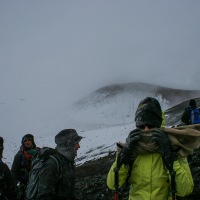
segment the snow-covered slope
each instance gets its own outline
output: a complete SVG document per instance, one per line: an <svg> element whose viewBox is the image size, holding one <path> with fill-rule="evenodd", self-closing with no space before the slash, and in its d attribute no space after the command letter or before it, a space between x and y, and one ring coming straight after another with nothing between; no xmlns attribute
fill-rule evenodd
<svg viewBox="0 0 200 200"><path fill-rule="evenodd" d="M79 122L74 124L81 129L97 129L106 127L110 127L134 123L134 117L137 106L140 101L144 98L148 96L157 98L159 101L163 110L165 110L188 99L200 96L200 91L177 90L175 89L167 88L149 84L141 83L132 83L128 84L114 85L104 87L99 89L92 93L88 96L75 103L71 108L69 120L72 124L77 121ZM64 118L62 119L67 119L67 114Z"/></svg>
<svg viewBox="0 0 200 200"><path fill-rule="evenodd" d="M34 133L36 144L41 147L46 146L55 147L54 138L59 131L65 128L75 128L79 134L85 137L80 143L81 147L78 152L77 165L89 160L96 158L116 149L116 142L121 141L123 142L130 131L135 128L134 121L134 116L138 103L145 97L149 96L157 98L161 104L162 110L167 110L173 106L191 98L200 96L200 91L177 90L141 83L131 83L133 84L114 85L101 88L67 108L58 108L61 110L53 117L48 119L48 121L43 121L35 127L36 132ZM27 134L25 131L21 136L13 134L11 135L2 135L5 139L4 161L10 166L11 166L14 156L19 149L22 136ZM173 112L173 109L166 114L172 119L172 115L169 114ZM177 122L177 116L169 123ZM181 113L182 108L177 112ZM20 130L16 130L17 133Z"/></svg>

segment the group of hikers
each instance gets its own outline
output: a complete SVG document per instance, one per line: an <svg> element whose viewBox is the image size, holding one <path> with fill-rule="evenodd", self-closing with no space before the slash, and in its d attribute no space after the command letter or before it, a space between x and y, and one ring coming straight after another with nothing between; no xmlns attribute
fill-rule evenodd
<svg viewBox="0 0 200 200"><path fill-rule="evenodd" d="M163 113L159 101L151 97L147 97L140 102L135 114L135 123L136 129L130 132L124 144L121 144L116 153L116 158L109 171L107 177L107 185L110 189L115 191L115 199L117 200L119 188L123 185L129 183L129 200L160 200L171 199L175 200L177 196L183 197L192 193L194 185L189 165L187 160L187 156L181 156L179 153L180 148L172 148L171 140L168 134L161 128L163 121ZM80 147L79 143L83 137L79 135L75 129L64 129L55 136L55 141L56 145L55 149L47 147L40 148L36 146L33 134L27 134L22 137L20 149L14 157L11 169L2 161L3 153L3 146L4 140L0 136L0 199L5 200L74 200L78 199L75 194L79 191L74 192L76 175L75 170L75 158ZM200 123L197 119L197 107L196 102L193 98L189 103L190 107L186 108L181 119L186 125Z"/></svg>
<svg viewBox="0 0 200 200"><path fill-rule="evenodd" d="M47 147L40 148L36 146L33 134L28 134L24 135L22 139L20 149L14 157L14 160L10 171L6 164L2 162L3 144L3 139L1 136L1 141L0 148L1 156L0 169L1 173L0 182L1 186L0 191L0 200L27 200L31 199L44 200L75 200L74 192L75 178L75 164L74 160L77 155L77 152L80 147L79 143L83 136L79 136L75 129L64 129L58 133L55 137L55 141L56 145L55 149Z"/></svg>

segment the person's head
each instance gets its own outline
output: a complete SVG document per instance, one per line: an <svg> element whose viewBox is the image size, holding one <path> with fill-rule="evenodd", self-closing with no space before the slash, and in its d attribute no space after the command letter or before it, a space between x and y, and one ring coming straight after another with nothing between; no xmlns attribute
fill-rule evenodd
<svg viewBox="0 0 200 200"><path fill-rule="evenodd" d="M189 106L193 109L197 108L196 107L196 103L195 99L191 99L189 102Z"/></svg>
<svg viewBox="0 0 200 200"><path fill-rule="evenodd" d="M36 147L34 140L34 136L31 134L27 134L23 136L22 139L21 143L23 147L23 150L27 150L32 149Z"/></svg>
<svg viewBox="0 0 200 200"><path fill-rule="evenodd" d="M79 143L80 141L83 137L78 135L75 129L65 129L61 131L55 136L55 143L57 144L56 148L59 153L60 153L69 160L72 161L77 155L77 151L80 147Z"/></svg>
<svg viewBox="0 0 200 200"><path fill-rule="evenodd" d="M139 104L135 114L135 119L136 127L141 129L145 129L145 127L152 128L160 128L162 123L162 112L160 104L157 99L150 97L146 97L148 98L143 99Z"/></svg>
<svg viewBox="0 0 200 200"><path fill-rule="evenodd" d="M2 137L0 137L0 160L2 157L4 146L3 145L4 141Z"/></svg>

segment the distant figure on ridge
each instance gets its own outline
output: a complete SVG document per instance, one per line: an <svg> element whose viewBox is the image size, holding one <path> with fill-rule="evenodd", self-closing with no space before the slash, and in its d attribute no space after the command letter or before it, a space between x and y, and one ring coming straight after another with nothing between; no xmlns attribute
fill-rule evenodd
<svg viewBox="0 0 200 200"><path fill-rule="evenodd" d="M48 147L41 148L33 158L32 161L32 169L30 173L29 180L26 191L25 199L28 200L76 200L74 189L75 185L75 180L76 176L75 171L75 165L74 160L77 155L77 152L80 147L79 142L81 141L82 137L78 135L75 129L64 129L58 133L55 137L55 142L57 145L55 149Z"/></svg>
<svg viewBox="0 0 200 200"><path fill-rule="evenodd" d="M4 146L3 145L4 141L2 137L0 137L0 199L3 200L17 200L17 196L16 189L10 170L6 164L2 162L3 152Z"/></svg>
<svg viewBox="0 0 200 200"><path fill-rule="evenodd" d="M145 200L154 199L159 200L176 199L176 195L181 197L189 195L193 190L194 184L186 156L184 157L180 156L177 149L172 150L171 143L168 134L164 132L164 128L160 128L163 120L161 107L159 102L155 98L147 97L140 102L136 111L135 116L136 129L130 132L123 147L121 149L117 156L115 161L111 167L107 177L107 184L110 189L115 190L115 198L117 195L120 187L128 182L130 187L129 192L129 200L134 200L138 199Z"/></svg>
<svg viewBox="0 0 200 200"><path fill-rule="evenodd" d="M184 124L188 125L195 124L200 124L200 108L197 108L197 107L195 99L191 99L189 102L189 107L186 107L182 115L181 120Z"/></svg>
<svg viewBox="0 0 200 200"><path fill-rule="evenodd" d="M37 148L35 143L34 140L34 136L31 134L27 134L22 137L22 139L20 149L15 156L13 162L11 169L11 172L16 185L18 189L18 198L19 200L23 200L29 176L29 173L31 169L31 160L32 156L36 153L39 148Z"/></svg>

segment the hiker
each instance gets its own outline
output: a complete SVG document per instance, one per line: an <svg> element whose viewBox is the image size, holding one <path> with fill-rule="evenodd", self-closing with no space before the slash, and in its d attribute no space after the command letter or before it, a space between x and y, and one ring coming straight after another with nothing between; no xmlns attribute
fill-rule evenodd
<svg viewBox="0 0 200 200"><path fill-rule="evenodd" d="M129 200L141 199L145 200L154 199L175 199L175 195L183 197L188 195L192 192L194 184L188 163L186 157L180 157L176 152L172 152L171 145L168 135L163 132L161 128L162 120L162 113L160 104L155 98L147 97L139 103L135 116L136 129L130 132L122 149L111 167L107 177L107 184L110 189L115 190L115 194L117 194L120 187L129 180L130 185L129 196ZM143 153L141 143L143 142L148 147ZM153 145L149 146L147 144L151 141ZM157 148L155 151L155 144Z"/></svg>
<svg viewBox="0 0 200 200"><path fill-rule="evenodd" d="M79 142L81 141L82 137L78 135L75 129L64 129L58 133L55 137L55 142L57 145L55 149L47 148L41 149L34 157L32 161L32 171L30 172L29 181L26 192L26 200L40 200L38 199L47 200L75 200L74 188L75 184L75 157L77 156L77 152L80 147ZM51 151L54 150L54 153L48 157L48 151Z"/></svg>
<svg viewBox="0 0 200 200"><path fill-rule="evenodd" d="M195 99L191 99L189 102L189 107L186 107L181 117L181 121L185 124L187 125L194 124L200 124L200 108L197 108L197 107Z"/></svg>
<svg viewBox="0 0 200 200"><path fill-rule="evenodd" d="M3 153L3 149L4 149L3 145L4 141L2 137L0 137L0 199L3 200L17 200L17 196L16 189L13 179L11 175L10 169L8 168L7 164L6 164L2 161Z"/></svg>
<svg viewBox="0 0 200 200"><path fill-rule="evenodd" d="M34 136L31 134L27 134L22 137L22 139L20 149L14 157L13 163L11 169L11 173L17 187L18 191L18 198L19 200L23 200L28 180L29 174L31 167L31 160L32 156L36 153L39 148L37 147L34 141Z"/></svg>

